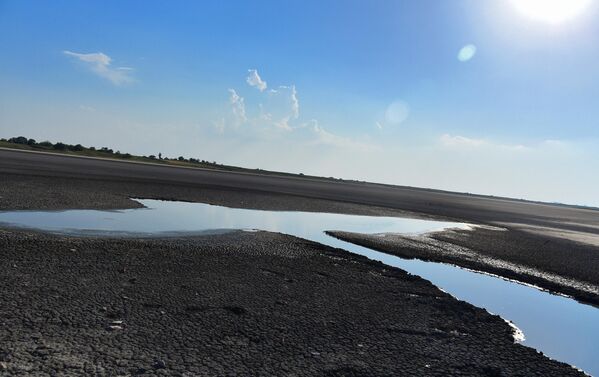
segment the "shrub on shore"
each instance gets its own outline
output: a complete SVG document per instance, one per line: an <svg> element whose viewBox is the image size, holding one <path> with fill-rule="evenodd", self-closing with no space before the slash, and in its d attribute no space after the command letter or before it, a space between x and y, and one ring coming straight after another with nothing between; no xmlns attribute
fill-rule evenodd
<svg viewBox="0 0 599 377"><path fill-rule="evenodd" d="M96 148L92 146L90 147L86 147L81 144L72 145L61 142L52 143L52 142L46 140L38 143L35 139L31 139L23 136L18 136L7 139L1 138L0 142L21 145L25 147L30 147L37 150L51 150L63 152L74 152L94 156L108 156L126 159L133 159L133 158L150 160L177 161L200 165L218 165L215 161L212 162L195 158L186 158L182 156L170 159L162 155L162 153L158 153L158 155L140 156L133 155L129 153L122 153L107 147Z"/></svg>

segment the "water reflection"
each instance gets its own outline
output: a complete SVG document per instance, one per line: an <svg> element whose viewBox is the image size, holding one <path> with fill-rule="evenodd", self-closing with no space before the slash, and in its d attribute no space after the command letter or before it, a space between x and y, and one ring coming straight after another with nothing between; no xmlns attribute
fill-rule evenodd
<svg viewBox="0 0 599 377"><path fill-rule="evenodd" d="M595 357L599 348L599 310L567 298L549 294L530 287L461 269L450 265L413 260L406 260L332 238L324 234L323 230L338 230L368 233L396 232L401 233L420 233L451 227L462 227L466 224L386 217L375 217L317 213L265 211L234 209L197 203L168 202L152 200L139 200L148 208L107 212L87 210L75 210L52 212L21 211L0 213L0 222L54 232L76 234L103 233L107 235L129 235L133 233L145 233L149 235L160 235L187 232L199 233L208 231L232 229L258 229L286 233L336 247L342 248L403 269L427 279L456 297L474 304L513 322L524 331L526 338L524 344L539 349L552 358L575 365L590 373L599 375L599 360Z"/></svg>

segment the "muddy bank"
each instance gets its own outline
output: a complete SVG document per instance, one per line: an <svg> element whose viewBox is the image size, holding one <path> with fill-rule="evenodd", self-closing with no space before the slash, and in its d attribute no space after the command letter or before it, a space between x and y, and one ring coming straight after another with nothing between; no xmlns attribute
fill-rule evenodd
<svg viewBox="0 0 599 377"><path fill-rule="evenodd" d="M571 296L588 303L599 304L599 275L595 267L599 264L599 246L585 244L548 234L535 233L510 227L506 232L495 231L485 228L478 228L473 231L459 231L435 234L428 240L387 239L383 244L378 237L347 235L342 237L351 237L350 241L407 258L416 258L456 264L464 267L487 272L536 285L548 290ZM49 210L72 209L104 209L137 208L141 205L130 197L200 202L238 208L343 213L376 216L396 216L443 220L461 220L450 216L436 216L384 207L274 193L260 190L244 190L186 183L166 183L156 176L154 182L140 181L136 179L100 179L12 174L2 173L0 183L0 210L44 209ZM460 255L448 253L450 249L454 250L461 249L467 252Z"/></svg>
<svg viewBox="0 0 599 377"><path fill-rule="evenodd" d="M571 296L583 302L599 306L599 278L596 268L599 263L599 248L567 240L551 238L543 238L516 230L488 227L475 227L471 230L453 229L421 235L377 234L362 234L330 230L327 234L346 241L404 258L447 263L474 270L493 274L537 286L550 291Z"/></svg>
<svg viewBox="0 0 599 377"><path fill-rule="evenodd" d="M287 195L255 190L228 189L220 187L204 186L183 183L177 184L162 182L157 176L154 182L143 182L133 179L87 179L71 177L53 177L0 173L0 210L52 210L75 209L98 209L102 210L140 208L140 203L129 198L135 198L197 202L239 208L270 210L281 210L340 213L376 216L395 216L443 219L442 217L437 217L389 208L350 203L346 202L311 198L293 195Z"/></svg>
<svg viewBox="0 0 599 377"><path fill-rule="evenodd" d="M350 253L280 234L237 232L216 236L161 239L117 239L71 238L30 232L0 231L0 278L2 282L0 316L0 375L42 375L46 373L64 375L227 375L272 374L341 376L442 375L576 375L581 374L565 364L550 360L532 349L513 343L510 327L499 317L451 297L421 278Z"/></svg>

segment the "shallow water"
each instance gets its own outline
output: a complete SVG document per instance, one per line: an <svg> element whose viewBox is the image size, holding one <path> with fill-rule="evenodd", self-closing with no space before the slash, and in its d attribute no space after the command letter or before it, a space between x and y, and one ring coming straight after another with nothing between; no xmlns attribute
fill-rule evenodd
<svg viewBox="0 0 599 377"><path fill-rule="evenodd" d="M47 231L77 235L96 234L123 236L140 233L150 236L177 234L184 232L198 233L215 232L231 229L258 229L289 234L351 251L402 269L425 278L454 296L499 315L512 322L523 331L526 338L523 344L536 348L552 358L572 364L594 375L599 375L599 310L566 297L556 296L534 288L487 275L476 273L445 264L403 259L342 241L326 235L324 230L338 230L365 233L422 233L452 227L466 227L466 224L388 217L376 217L318 213L265 211L228 208L197 203L172 202L152 200L138 200L149 208L114 211L77 210L59 211L28 211L0 212L0 224L39 229Z"/></svg>

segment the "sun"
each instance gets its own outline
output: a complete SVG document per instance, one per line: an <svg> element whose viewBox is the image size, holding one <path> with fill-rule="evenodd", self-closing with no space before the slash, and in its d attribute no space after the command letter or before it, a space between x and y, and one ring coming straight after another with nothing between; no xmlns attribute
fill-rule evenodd
<svg viewBox="0 0 599 377"><path fill-rule="evenodd" d="M583 12L593 0L511 0L516 9L523 14L533 19L554 24L558 24L572 19Z"/></svg>

